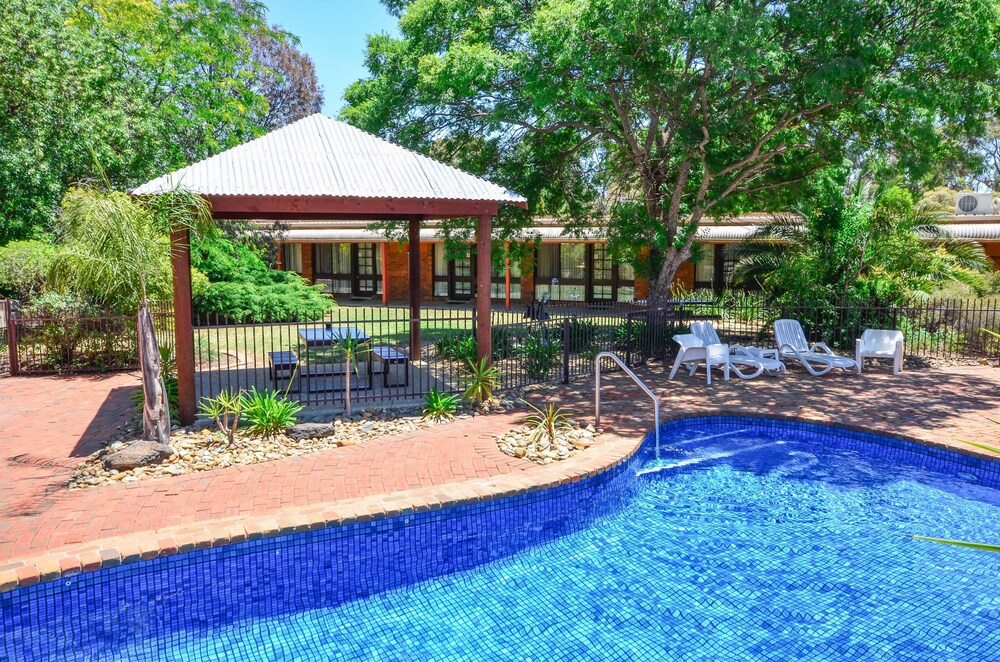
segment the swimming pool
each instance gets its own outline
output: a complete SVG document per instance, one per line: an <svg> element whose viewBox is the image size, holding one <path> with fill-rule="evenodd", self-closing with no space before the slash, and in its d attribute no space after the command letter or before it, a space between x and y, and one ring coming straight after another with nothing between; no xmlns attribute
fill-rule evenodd
<svg viewBox="0 0 1000 662"><path fill-rule="evenodd" d="M714 417L666 424L659 461L648 441L632 460L591 480L492 502L189 553L85 574L0 595L1 660L137 660L512 659L538 660L789 659L1000 659L1000 556L911 539L910 534L989 542L1000 541L1000 466L991 463L882 437L824 427L758 419Z"/></svg>

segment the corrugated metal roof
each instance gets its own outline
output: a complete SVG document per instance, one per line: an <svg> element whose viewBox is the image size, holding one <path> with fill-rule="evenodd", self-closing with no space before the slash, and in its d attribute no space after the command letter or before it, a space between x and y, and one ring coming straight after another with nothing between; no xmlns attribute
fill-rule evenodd
<svg viewBox="0 0 1000 662"><path fill-rule="evenodd" d="M206 196L325 196L357 198L468 200L523 204L526 200L520 195L488 181L399 146L347 124L319 114L314 114L239 146L141 185L132 192L137 195L163 193L179 186Z"/></svg>

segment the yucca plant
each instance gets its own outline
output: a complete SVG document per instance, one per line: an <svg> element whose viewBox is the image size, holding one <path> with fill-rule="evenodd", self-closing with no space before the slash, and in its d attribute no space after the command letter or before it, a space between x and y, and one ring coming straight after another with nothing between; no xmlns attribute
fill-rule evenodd
<svg viewBox="0 0 1000 662"><path fill-rule="evenodd" d="M459 399L457 395L443 393L434 388L425 396L425 406L422 412L424 418L436 422L452 419L457 410Z"/></svg>
<svg viewBox="0 0 1000 662"><path fill-rule="evenodd" d="M234 393L223 389L218 395L212 398L202 398L200 405L201 414L214 420L219 430L225 435L230 446L234 444L234 436L245 407L245 395L242 391Z"/></svg>
<svg viewBox="0 0 1000 662"><path fill-rule="evenodd" d="M347 370L345 374L345 416L351 417L351 384L352 372L361 376L357 368L358 364L364 361L371 348L366 339L349 333L338 341L339 349L344 355L347 366Z"/></svg>
<svg viewBox="0 0 1000 662"><path fill-rule="evenodd" d="M496 366L490 364L485 356L480 362L468 361L467 373L463 379L467 389L462 396L474 405L487 402L493 398L493 391L499 386L500 372Z"/></svg>
<svg viewBox="0 0 1000 662"><path fill-rule="evenodd" d="M571 416L562 407L557 407L555 403L551 403L544 409L540 409L529 403L525 403L536 413L528 418L526 423L533 428L532 440L536 442L542 439L546 440L550 443L555 443L558 432L572 430Z"/></svg>
<svg viewBox="0 0 1000 662"><path fill-rule="evenodd" d="M242 395L243 403L243 416L249 424L248 427L251 432L266 439L270 439L283 432L296 423L296 414L304 408L299 402L287 399L286 395L270 390L259 391L253 386L250 393Z"/></svg>

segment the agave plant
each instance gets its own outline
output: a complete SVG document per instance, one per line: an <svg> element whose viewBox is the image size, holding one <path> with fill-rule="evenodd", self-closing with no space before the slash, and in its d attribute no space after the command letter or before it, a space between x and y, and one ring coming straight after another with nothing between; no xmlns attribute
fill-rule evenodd
<svg viewBox="0 0 1000 662"><path fill-rule="evenodd" d="M242 395L243 407L243 415L248 423L251 432L268 439L282 433L297 422L296 414L304 408L300 403L289 399L283 394L270 390L259 391L253 386L251 392Z"/></svg>
<svg viewBox="0 0 1000 662"><path fill-rule="evenodd" d="M425 406L422 412L425 419L438 422L452 419L458 407L458 395L446 394L439 391L434 387L425 397Z"/></svg>
<svg viewBox="0 0 1000 662"><path fill-rule="evenodd" d="M499 386L500 372L496 366L491 365L486 356L477 363L473 361L468 361L467 373L464 379L466 387L463 397L474 404L479 404L487 402L492 399L494 390Z"/></svg>
<svg viewBox="0 0 1000 662"><path fill-rule="evenodd" d="M527 403L536 413L528 418L526 423L533 428L532 440L537 442L542 439L554 444L559 431L567 431L573 428L570 415L561 407L557 407L555 403L551 403L544 409L540 409L531 404Z"/></svg>

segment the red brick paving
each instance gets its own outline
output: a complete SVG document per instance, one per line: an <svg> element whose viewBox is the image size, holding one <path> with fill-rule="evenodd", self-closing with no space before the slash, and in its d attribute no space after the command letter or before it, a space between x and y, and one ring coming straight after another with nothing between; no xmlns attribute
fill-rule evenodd
<svg viewBox="0 0 1000 662"><path fill-rule="evenodd" d="M416 433L254 465L70 492L63 487L80 457L96 448L122 422L129 406L128 393L138 383L134 376L118 375L106 378L0 379L0 430L5 431L0 453L4 468L0 484L0 590L79 571L171 553L407 511L431 509L458 502L479 500L579 479L623 460L632 452L643 431L651 427L651 406L620 374L608 377L602 421L609 430L593 448L570 460L543 467L502 455L492 438L518 421L519 413L464 420ZM834 375L814 379L797 370L783 377L705 384L703 374L667 382L663 366L651 366L639 372L661 396L664 418L716 413L780 416L862 427L983 455L960 439L1000 445L1000 410L1000 368L968 367L904 372L899 378L880 368L860 376ZM592 385L589 380L566 387L548 387L536 397L560 399L582 417L592 415Z"/></svg>

